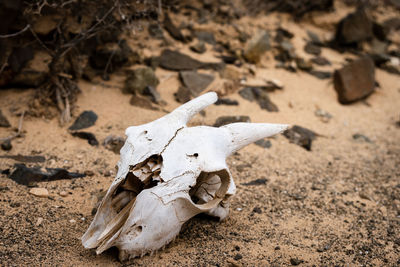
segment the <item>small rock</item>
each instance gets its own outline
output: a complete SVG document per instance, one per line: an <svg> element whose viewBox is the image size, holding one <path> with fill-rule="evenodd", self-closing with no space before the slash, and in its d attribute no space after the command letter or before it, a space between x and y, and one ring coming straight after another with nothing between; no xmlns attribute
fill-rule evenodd
<svg viewBox="0 0 400 267"><path fill-rule="evenodd" d="M312 141L316 139L316 133L308 129L296 125L291 128L287 130L283 133L284 136L289 139L290 142L298 145L304 148L309 151L311 151L311 149Z"/></svg>
<svg viewBox="0 0 400 267"><path fill-rule="evenodd" d="M256 141L255 144L261 147L266 148L270 148L272 145L270 141L271 140L264 139L263 139Z"/></svg>
<svg viewBox="0 0 400 267"><path fill-rule="evenodd" d="M185 87L189 89L192 95L193 96L197 96L211 84L214 79L214 76L208 74L198 73L195 71L181 71L180 73L180 77Z"/></svg>
<svg viewBox="0 0 400 267"><path fill-rule="evenodd" d="M154 88L159 84L159 81L155 74L153 69L149 67L142 67L144 68L139 68L129 73L128 73L127 77L125 81L125 90L133 94L144 94L144 92L147 86L150 86Z"/></svg>
<svg viewBox="0 0 400 267"><path fill-rule="evenodd" d="M1 149L5 151L10 151L12 148L11 140L6 140L2 142L1 145Z"/></svg>
<svg viewBox="0 0 400 267"><path fill-rule="evenodd" d="M42 217L38 217L37 221L35 225L36 226L40 226L44 220Z"/></svg>
<svg viewBox="0 0 400 267"><path fill-rule="evenodd" d="M0 108L0 127L10 127L11 125L8 120L3 114Z"/></svg>
<svg viewBox="0 0 400 267"><path fill-rule="evenodd" d="M68 196L68 192L64 191L60 191L62 192L59 192L59 195L62 197L67 197Z"/></svg>
<svg viewBox="0 0 400 267"><path fill-rule="evenodd" d="M347 65L341 69L334 72L334 87L338 95L338 99L341 104L348 104L367 97L374 91L375 85L375 69L373 60L369 57L363 57L352 62Z"/></svg>
<svg viewBox="0 0 400 267"><path fill-rule="evenodd" d="M72 224L76 223L76 220L75 219L71 219L68 221Z"/></svg>
<svg viewBox="0 0 400 267"><path fill-rule="evenodd" d="M97 114L92 111L85 111L81 113L72 125L67 129L72 130L79 130L87 128L93 126L97 120L98 117Z"/></svg>
<svg viewBox="0 0 400 267"><path fill-rule="evenodd" d="M192 95L190 90L186 87L184 86L180 86L177 92L174 94L175 98L176 101L183 104L184 103L189 102L187 101L191 100Z"/></svg>
<svg viewBox="0 0 400 267"><path fill-rule="evenodd" d="M177 51L173 51L168 49L164 49L159 59L159 63L160 67L168 70L179 71L185 70L206 69L221 70L225 67L225 63L213 63L201 62Z"/></svg>
<svg viewBox="0 0 400 267"><path fill-rule="evenodd" d="M89 132L71 132L71 135L75 137L81 138L82 139L86 139L91 146L97 146L99 143L94 134Z"/></svg>
<svg viewBox="0 0 400 267"><path fill-rule="evenodd" d="M322 66L331 65L331 62L329 60L324 57L320 56L316 57L315 57L311 59L311 62L317 65Z"/></svg>
<svg viewBox="0 0 400 267"><path fill-rule="evenodd" d="M362 142L372 143L372 141L366 136L362 134L357 133L353 135L353 139L357 141Z"/></svg>
<svg viewBox="0 0 400 267"><path fill-rule="evenodd" d="M250 117L248 116L222 116L218 118L217 119L213 126L216 127L218 127L232 123L241 122L250 122Z"/></svg>
<svg viewBox="0 0 400 267"><path fill-rule="evenodd" d="M176 27L174 23L172 21L167 12L165 15L165 18L163 22L164 27L171 36L175 39L179 41L185 42L186 40L181 31L178 27Z"/></svg>
<svg viewBox="0 0 400 267"><path fill-rule="evenodd" d="M318 45L322 45L322 44L321 40L317 34L309 30L307 30L307 34L312 44Z"/></svg>
<svg viewBox="0 0 400 267"><path fill-rule="evenodd" d="M237 253L234 257L234 260L238 261L239 260L243 258L243 256L242 255L238 253L238 255Z"/></svg>
<svg viewBox="0 0 400 267"><path fill-rule="evenodd" d="M305 261L295 258L291 258L290 261L291 265L295 266L299 265Z"/></svg>
<svg viewBox="0 0 400 267"><path fill-rule="evenodd" d="M297 68L301 69L299 70L307 71L311 71L313 67L311 62L302 58L296 58L296 64Z"/></svg>
<svg viewBox="0 0 400 267"><path fill-rule="evenodd" d="M255 207L253 210L254 214L255 213L261 214L262 212L261 208L259 207Z"/></svg>
<svg viewBox="0 0 400 267"><path fill-rule="evenodd" d="M353 45L368 39L372 37L373 33L373 26L371 21L363 8L358 8L355 12L348 15L339 22L336 33L335 38L336 42L341 45Z"/></svg>
<svg viewBox="0 0 400 267"><path fill-rule="evenodd" d="M263 91L261 88L257 87L247 87L239 91L239 95L246 99L250 101L255 101L259 104L260 108L264 109L270 112L278 112L279 110L278 108L270 99L267 92Z"/></svg>
<svg viewBox="0 0 400 267"><path fill-rule="evenodd" d="M153 103L158 104L165 104L165 103L161 98L160 94L157 91L153 86L146 86L143 92L143 95L149 97L149 98Z"/></svg>
<svg viewBox="0 0 400 267"><path fill-rule="evenodd" d="M15 170L8 177L17 183L23 185L30 186L36 182L47 181L52 181L56 180L65 179L78 178L85 177L85 174L76 173L72 172L68 172L67 170L60 168L46 168L47 172L40 171L40 167L35 167L31 168L27 167L23 164L15 164L14 166Z"/></svg>
<svg viewBox="0 0 400 267"><path fill-rule="evenodd" d="M47 189L45 188L41 188L35 187L37 188L31 188L29 192L31 194L38 197L47 198L49 195L49 193Z"/></svg>
<svg viewBox="0 0 400 267"><path fill-rule="evenodd" d="M120 151L125 142L125 139L121 137L112 135L110 135L106 137L103 143L106 149L113 151L115 154L119 154Z"/></svg>
<svg viewBox="0 0 400 267"><path fill-rule="evenodd" d="M314 113L316 116L320 118L322 122L327 123L329 122L332 117L333 116L329 113L323 110L319 109L317 109Z"/></svg>
<svg viewBox="0 0 400 267"><path fill-rule="evenodd" d="M131 105L143 108L151 110L158 110L158 108L153 106L151 101L149 99L135 95L133 95L130 100L130 103Z"/></svg>
<svg viewBox="0 0 400 267"><path fill-rule="evenodd" d="M310 42L309 42L305 45L304 50L305 52L309 54L316 55L316 56L320 55L321 51L321 48L318 46Z"/></svg>
<svg viewBox="0 0 400 267"><path fill-rule="evenodd" d="M270 49L270 38L268 32L264 31L261 31L249 41L243 55L245 59L251 63L257 63L259 62L261 57L266 51Z"/></svg>
<svg viewBox="0 0 400 267"><path fill-rule="evenodd" d="M280 246L277 246L273 249L276 250L280 250Z"/></svg>
<svg viewBox="0 0 400 267"><path fill-rule="evenodd" d="M264 185L269 181L265 178L261 178L254 180L247 183L243 183L241 184L247 186L258 185Z"/></svg>
<svg viewBox="0 0 400 267"><path fill-rule="evenodd" d="M197 43L191 46L190 47L191 50L197 53L202 54L205 52L206 52L206 47L204 42L202 41L198 41Z"/></svg>
<svg viewBox="0 0 400 267"><path fill-rule="evenodd" d="M238 101L226 98L219 98L215 104L216 105L224 105L235 106L239 105Z"/></svg>
<svg viewBox="0 0 400 267"><path fill-rule="evenodd" d="M331 78L332 77L332 73L331 72L323 71L311 70L307 72L310 73L308 74L315 76L317 78L322 80Z"/></svg>
<svg viewBox="0 0 400 267"><path fill-rule="evenodd" d="M216 41L213 33L212 32L202 31L197 31L195 34L196 38L200 41L202 41L208 43L212 45L215 45L216 43Z"/></svg>

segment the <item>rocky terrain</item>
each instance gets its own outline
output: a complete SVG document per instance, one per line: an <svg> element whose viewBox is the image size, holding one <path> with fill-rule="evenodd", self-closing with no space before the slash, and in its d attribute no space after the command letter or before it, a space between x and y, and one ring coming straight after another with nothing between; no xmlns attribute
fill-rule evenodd
<svg viewBox="0 0 400 267"><path fill-rule="evenodd" d="M62 24L56 8L44 5L43 13L26 30L23 24L4 24L0 30L0 137L0 266L7 266L354 266L396 266L400 264L400 58L400 10L397 1L338 1L311 1L296 1L183 1L178 5L164 5L131 14L126 6L111 5L98 24L84 16L73 23L68 12ZM222 222L202 214L185 223L179 236L162 251L126 262L119 262L116 248L99 255L82 247L80 239L92 220L99 203L114 178L126 127L153 121L189 100L208 91L216 91L220 97L218 102L193 118L189 125L208 125L217 127L234 121L288 123L292 127L281 135L259 141L241 150L229 158L228 163L237 186L237 194L232 198L230 216ZM128 30L115 31L98 26L109 19L108 15L130 14ZM76 43L76 49L68 50L54 63L57 40ZM5 1L1 10L11 16L14 7ZM99 34L93 39L80 33L92 33L90 29L99 29ZM64 25L69 32L61 38L58 25Z"/></svg>

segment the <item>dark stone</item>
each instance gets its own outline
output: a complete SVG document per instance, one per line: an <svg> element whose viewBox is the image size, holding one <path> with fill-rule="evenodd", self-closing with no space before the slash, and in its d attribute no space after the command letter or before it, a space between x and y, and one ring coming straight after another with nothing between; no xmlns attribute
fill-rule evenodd
<svg viewBox="0 0 400 267"><path fill-rule="evenodd" d="M72 126L71 126L67 129L71 130L76 131L74 130L79 130L87 128L93 126L97 120L98 117L97 114L92 111L83 111L75 121Z"/></svg>
<svg viewBox="0 0 400 267"><path fill-rule="evenodd" d="M171 36L175 39L179 41L185 42L186 41L180 29L175 26L168 14L166 12L164 21L163 23L164 27Z"/></svg>
<svg viewBox="0 0 400 267"><path fill-rule="evenodd" d="M316 56L320 55L321 51L321 48L318 46L310 42L309 42L305 45L304 50L305 52L309 54L316 55Z"/></svg>
<svg viewBox="0 0 400 267"><path fill-rule="evenodd" d="M1 149L5 151L10 151L12 148L11 140L6 140L2 142L1 145Z"/></svg>
<svg viewBox="0 0 400 267"><path fill-rule="evenodd" d="M151 110L158 110L158 108L153 106L151 100L147 99L147 98L136 95L133 95L130 100L130 103L131 105L143 108Z"/></svg>
<svg viewBox="0 0 400 267"><path fill-rule="evenodd" d="M216 41L213 33L211 32L203 31L199 31L195 33L196 38L201 41L208 43L212 45L215 45L216 43Z"/></svg>
<svg viewBox="0 0 400 267"><path fill-rule="evenodd" d="M331 62L327 59L325 57L319 56L317 57L315 57L311 59L311 62L315 64L320 66L331 65Z"/></svg>
<svg viewBox="0 0 400 267"><path fill-rule="evenodd" d="M336 33L335 38L336 42L340 45L353 45L369 39L373 36L373 27L372 23L370 19L363 8L358 8L355 12L348 15L339 22Z"/></svg>
<svg viewBox="0 0 400 267"><path fill-rule="evenodd" d="M331 72L323 71L312 70L308 72L310 74L314 76L319 79L330 79L332 77L332 73Z"/></svg>
<svg viewBox="0 0 400 267"><path fill-rule="evenodd" d="M180 86L178 90L174 95L177 102L182 103L182 104L187 102L192 99L191 98L192 95L190 91L187 87L181 86Z"/></svg>
<svg viewBox="0 0 400 267"><path fill-rule="evenodd" d="M115 154L119 154L121 149L125 142L125 139L121 137L111 135L106 137L103 143L106 149L113 151Z"/></svg>
<svg viewBox="0 0 400 267"><path fill-rule="evenodd" d="M247 123L251 121L249 116L221 116L220 118L219 116L213 126L216 127L218 127L232 123L242 122L246 122Z"/></svg>
<svg viewBox="0 0 400 267"><path fill-rule="evenodd" d="M237 62L238 58L237 56L233 55L221 55L220 58L227 64L235 64Z"/></svg>
<svg viewBox="0 0 400 267"><path fill-rule="evenodd" d="M11 159L22 162L27 163L41 163L45 162L45 157L43 156L38 155L34 156L15 155L14 155L2 155L0 158L6 158Z"/></svg>
<svg viewBox="0 0 400 267"><path fill-rule="evenodd" d="M323 44L320 39L318 35L315 33L309 30L307 30L307 34L312 44L317 45L321 45Z"/></svg>
<svg viewBox="0 0 400 267"><path fill-rule="evenodd" d="M312 70L313 67L311 62L302 58L296 58L296 65L298 69L299 67L299 69L304 71L308 71Z"/></svg>
<svg viewBox="0 0 400 267"><path fill-rule="evenodd" d="M226 98L219 98L215 104L216 105L224 105L235 106L239 105L238 101Z"/></svg>
<svg viewBox="0 0 400 267"><path fill-rule="evenodd" d="M99 143L94 134L89 132L71 132L71 135L75 137L81 138L82 139L86 139L91 146L97 146Z"/></svg>
<svg viewBox="0 0 400 267"><path fill-rule="evenodd" d="M239 95L248 100L252 102L253 101L257 101L258 105L259 104L260 108L264 109L270 112L278 112L279 110L278 108L270 99L267 92L258 87L246 87L239 91Z"/></svg>
<svg viewBox="0 0 400 267"><path fill-rule="evenodd" d="M277 106L271 101L267 93L263 91L258 88L253 88L253 92L255 96L256 100L261 108L266 110L270 112L278 112L279 110Z"/></svg>
<svg viewBox="0 0 400 267"><path fill-rule="evenodd" d="M399 30L400 28L400 18L397 16L390 18L386 20L383 22L383 26L390 31L391 30Z"/></svg>
<svg viewBox="0 0 400 267"><path fill-rule="evenodd" d="M291 258L290 261L291 265L295 266L299 265L305 261L295 258Z"/></svg>
<svg viewBox="0 0 400 267"><path fill-rule="evenodd" d="M255 96L253 92L253 87L248 87L244 88L239 91L239 95L243 98L247 100L253 102L251 101L255 101Z"/></svg>
<svg viewBox="0 0 400 267"><path fill-rule="evenodd" d="M159 81L155 74L153 69L149 67L142 67L144 68L139 68L129 73L125 81L125 91L134 94L144 94L146 87L150 86L155 88L159 83Z"/></svg>
<svg viewBox="0 0 400 267"><path fill-rule="evenodd" d="M14 166L15 170L8 177L19 184L30 186L38 182L45 181L51 181L63 179L68 179L85 177L85 174L76 173L72 172L68 172L67 170L60 168L46 168L47 172L43 172L40 167L36 167L30 168L23 164L15 164Z"/></svg>
<svg viewBox="0 0 400 267"><path fill-rule="evenodd" d="M311 149L312 141L316 139L316 133L308 129L296 125L291 128L287 130L283 133L284 136L289 139L290 142L298 145L304 148L309 151L311 151Z"/></svg>
<svg viewBox="0 0 400 267"><path fill-rule="evenodd" d="M190 47L191 50L197 53L201 54L205 52L206 52L206 50L205 43L202 41L198 41L197 43L191 46Z"/></svg>
<svg viewBox="0 0 400 267"><path fill-rule="evenodd" d="M268 180L264 178L260 178L255 180L254 180L247 183L243 183L241 184L247 186L258 185L265 185L268 181Z"/></svg>
<svg viewBox="0 0 400 267"><path fill-rule="evenodd" d="M348 64L340 70L336 70L334 74L334 87L338 95L338 99L341 104L348 104L367 97L374 91L375 85L375 69L373 60L369 57L363 57L352 62Z"/></svg>
<svg viewBox="0 0 400 267"><path fill-rule="evenodd" d="M354 140L361 142L373 143L372 142L367 136L366 136L362 134L357 133L352 136Z"/></svg>
<svg viewBox="0 0 400 267"><path fill-rule="evenodd" d="M208 74L198 73L195 71L181 71L180 73L180 77L184 86L188 88L192 95L193 96L197 96L211 84L214 79L214 76Z"/></svg>
<svg viewBox="0 0 400 267"><path fill-rule="evenodd" d="M252 38L248 43L245 50L244 51L243 55L246 60L251 63L257 63L259 62L261 57L266 51L270 49L270 38L268 32L264 31L261 31Z"/></svg>
<svg viewBox="0 0 400 267"><path fill-rule="evenodd" d="M149 25L148 30L150 36L156 39L162 39L164 38L163 31L159 23L154 23Z"/></svg>
<svg viewBox="0 0 400 267"><path fill-rule="evenodd" d="M243 258L243 256L242 255L238 253L238 255L237 253L234 257L234 260L238 261L239 260Z"/></svg>
<svg viewBox="0 0 400 267"><path fill-rule="evenodd" d="M254 214L255 213L261 214L262 212L261 208L259 207L255 207L253 210Z"/></svg>
<svg viewBox="0 0 400 267"><path fill-rule="evenodd" d="M201 62L192 58L189 56L181 53L177 51L173 51L165 48L161 54L160 59L160 66L165 69L169 70L178 71L187 70L202 69L206 69L221 70L225 67L224 63L211 63Z"/></svg>
<svg viewBox="0 0 400 267"><path fill-rule="evenodd" d="M11 125L8 120L3 114L0 108L0 127L6 127L6 128L11 126Z"/></svg>
<svg viewBox="0 0 400 267"><path fill-rule="evenodd" d="M286 38L291 39L294 37L294 34L288 30L282 27L279 27L278 29L277 27L275 40L276 42L280 42L284 39L282 37Z"/></svg>
<svg viewBox="0 0 400 267"><path fill-rule="evenodd" d="M266 148L270 148L272 145L270 140L264 139L262 139L257 141L256 140L255 144L261 147Z"/></svg>
<svg viewBox="0 0 400 267"><path fill-rule="evenodd" d="M160 94L159 94L153 86L146 86L146 87L143 91L143 95L149 97L149 98L153 103L158 104L163 104L164 102L161 98Z"/></svg>

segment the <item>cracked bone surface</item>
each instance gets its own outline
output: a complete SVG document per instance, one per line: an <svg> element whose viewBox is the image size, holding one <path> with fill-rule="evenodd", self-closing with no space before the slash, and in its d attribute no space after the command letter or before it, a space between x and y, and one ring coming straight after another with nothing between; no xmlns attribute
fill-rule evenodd
<svg viewBox="0 0 400 267"><path fill-rule="evenodd" d="M232 153L249 144L258 140L282 132L288 125L261 123L234 123L217 128L206 126L186 127L187 122L197 113L217 101L217 94L210 92L196 98L179 107L172 112L152 122L142 125L129 127L126 131L127 139L121 150L117 174L101 203L91 224L82 238L82 244L87 248L95 248L98 254L114 246L119 249L119 258L123 260L154 252L172 241L178 234L183 224L192 217L203 212L224 219L229 213L229 199L235 192L236 188L225 159Z"/></svg>

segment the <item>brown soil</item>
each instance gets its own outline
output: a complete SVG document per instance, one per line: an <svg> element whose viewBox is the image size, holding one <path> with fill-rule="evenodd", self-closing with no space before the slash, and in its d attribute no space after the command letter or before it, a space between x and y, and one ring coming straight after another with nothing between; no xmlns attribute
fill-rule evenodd
<svg viewBox="0 0 400 267"><path fill-rule="evenodd" d="M320 135L313 143L311 152L291 143L281 135L271 139L272 147L268 150L252 144L232 156L228 162L238 188L231 202L230 216L221 223L206 216L197 216L184 225L178 237L162 251L123 264L117 260L117 251L112 249L100 255L81 246L80 239L93 218L93 211L100 197L112 182L119 156L101 146L93 147L84 140L70 136L65 127L60 127L56 119L26 117L23 124L24 137L13 140L13 150L1 154L44 155L47 160L41 167L62 167L76 172L92 171L95 175L77 179L48 182L40 182L38 186L48 188L50 198L39 198L29 194L30 188L15 183L5 175L0 175L0 266L251 266L287 266L300 261L301 266L393 266L400 264L400 129L395 123L399 120L400 92L400 77L377 69L375 76L381 87L365 101L346 106L339 104L331 81L318 79L306 73L293 73L273 67L272 55L267 53L257 69L256 77L279 79L286 87L269 95L279 108L280 112L268 112L243 99L236 92L228 97L239 101L239 106L212 106L206 109L206 116L197 115L192 121L192 125L213 124L219 115L248 115L253 122L286 123L300 125L315 131ZM99 118L95 125L87 130L95 134L101 143L109 134L123 136L126 127L152 121L166 113L144 109L129 105L129 96L121 93L124 77L122 72L113 75L111 81L79 82L82 93L78 98L76 115L85 110L94 110ZM287 16L274 14L268 17L261 17L249 24L250 18L243 18L239 23L253 29L257 25L272 29L279 20L284 27L295 33L293 42L299 55L309 57L303 50L306 27L326 36L330 33L329 29L316 28L314 22L306 20L297 24ZM35 90L0 89L0 106L12 125L17 127L19 117L14 115L25 108ZM165 110L171 110L179 105L172 96L179 86L177 73L158 69L156 73L161 82L157 88L166 103ZM327 70L338 68L350 54L343 54L324 48L322 54L334 63ZM203 60L219 61L210 48L206 54L199 56L177 43L181 50ZM329 112L333 117L327 124L313 114L317 107ZM348 11L343 7L334 18L326 18L323 13L312 21L337 21ZM16 162L10 159L0 159L0 170L11 168ZM269 179L266 185L242 185L258 178ZM352 137L356 133L368 136L372 142L355 141ZM0 138L9 135L11 130L0 127ZM218 78L208 89L216 89L220 82ZM146 51L152 54L160 53L160 48ZM60 197L61 190L69 193L67 197Z"/></svg>

